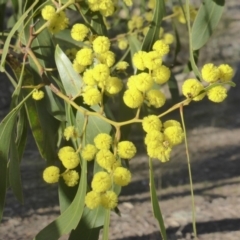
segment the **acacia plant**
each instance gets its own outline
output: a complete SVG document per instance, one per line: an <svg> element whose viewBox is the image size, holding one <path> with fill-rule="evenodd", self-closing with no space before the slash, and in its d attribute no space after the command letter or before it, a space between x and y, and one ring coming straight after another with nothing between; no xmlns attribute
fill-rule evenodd
<svg viewBox="0 0 240 240"><path fill-rule="evenodd" d="M46 184L58 184L59 192L60 216L35 235L35 240L58 239L65 234L69 234L69 239L97 239L102 228L102 239L108 239L110 216L111 211L119 215L118 198L122 188L131 182L130 161L137 153L136 147L130 139L131 125L140 124L145 134L144 141L149 162L149 177L150 193L154 216L158 222L162 238L167 239L166 232L155 189L152 161L169 162L173 147L185 141L187 147L186 131L183 116L183 107L194 101L199 101L206 98L215 103L222 102L227 96L227 85L232 85L233 69L226 62L217 67L212 63L206 63L198 68L198 52L208 41L219 21L224 8L224 0L203 0L200 6L193 6L190 2L155 0L146 1L118 0L51 0L20 1L12 0L11 17L7 19L4 15L7 0L1 0L1 7L1 36L0 43L1 63L0 68L6 75L14 88L9 112L0 123L0 214L2 218L6 192L10 188L19 201L23 202L20 167L29 128L33 136L41 156L45 160L46 166L42 176ZM183 65L182 70L192 72L196 76L185 80L182 86L183 99L180 99L173 69L175 65ZM178 61L181 48L180 40L185 36L187 40L189 58L188 62ZM190 161L187 154L193 209L193 229L196 238L197 232L195 223L193 187L191 177ZM162 117L179 108L182 122L172 119L163 122ZM172 99L172 106L167 109L163 107L167 99L162 89L162 85L168 85Z"/></svg>

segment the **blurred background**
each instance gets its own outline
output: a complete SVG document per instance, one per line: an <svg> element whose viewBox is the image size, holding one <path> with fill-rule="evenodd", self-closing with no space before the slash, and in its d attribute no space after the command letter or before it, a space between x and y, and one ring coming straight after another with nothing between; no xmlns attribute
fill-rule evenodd
<svg viewBox="0 0 240 240"><path fill-rule="evenodd" d="M219 26L210 40L200 51L199 66L211 62L216 64L227 63L235 69L235 75L233 80L238 86L230 89L228 98L222 104L216 104L205 100L198 103L194 103L184 109L192 168L195 198L197 225L199 239L206 240L240 240L240 234L240 30L240 4L238 0L226 1L225 10ZM44 183L41 176L45 163L38 154L31 135L29 140L21 167L25 201L24 205L20 205L9 191L7 195L6 206L3 220L0 226L0 240L23 240L32 239L35 234L59 215L57 196L57 186L51 186ZM131 138L138 146L138 156L131 160L130 167L133 177L132 183L124 189L120 198L119 206L121 218L112 212L110 232L110 240L156 240L161 239L158 230L158 226L152 214L149 192L148 162L142 142L142 133L136 126L131 133ZM185 148L184 144L175 148L169 162L162 164L158 160L154 161L154 168L160 206L163 214L169 239L174 240L192 239L191 210L191 203L189 181ZM8 111L11 95L13 89L4 75L0 72L0 120L4 117ZM178 67L175 71L179 86L189 76L186 74L178 74ZM179 57L183 62L187 55L187 49L183 47ZM179 112L175 111L167 118L179 119ZM68 239L65 235L61 240Z"/></svg>

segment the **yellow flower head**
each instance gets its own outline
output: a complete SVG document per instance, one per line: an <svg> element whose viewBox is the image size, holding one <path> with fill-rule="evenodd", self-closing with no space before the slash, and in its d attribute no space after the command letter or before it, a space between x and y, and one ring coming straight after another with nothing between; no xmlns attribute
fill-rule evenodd
<svg viewBox="0 0 240 240"><path fill-rule="evenodd" d="M79 173L77 171L73 170L70 170L62 174L62 176L66 185L70 187L73 187L77 185L78 183L79 177Z"/></svg>
<svg viewBox="0 0 240 240"><path fill-rule="evenodd" d="M127 169L123 167L117 167L114 172L113 175L113 179L114 183L120 186L124 186L128 185L131 181L131 172Z"/></svg>
<svg viewBox="0 0 240 240"><path fill-rule="evenodd" d="M170 145L165 147L164 142L159 145L154 146L152 145L147 145L147 152L148 156L152 158L156 158L160 160L161 162L165 162L169 160L170 158L170 154L172 149Z"/></svg>
<svg viewBox="0 0 240 240"><path fill-rule="evenodd" d="M172 149L171 147L166 147L168 148L162 147L164 148L161 148L157 156L157 160L158 159L162 162L164 163L165 162L169 161L170 157L170 156Z"/></svg>
<svg viewBox="0 0 240 240"><path fill-rule="evenodd" d="M93 145L92 144L88 144L82 149L81 154L82 158L87 161L89 161L93 160L97 152L97 148Z"/></svg>
<svg viewBox="0 0 240 240"><path fill-rule="evenodd" d="M89 30L84 24L76 23L78 24L74 24L71 30L71 36L74 40L79 41L83 41L87 35L89 31Z"/></svg>
<svg viewBox="0 0 240 240"><path fill-rule="evenodd" d="M216 86L212 88L207 92L208 99L212 101L213 102L219 103L223 101L224 101L227 96L227 89L222 86Z"/></svg>
<svg viewBox="0 0 240 240"><path fill-rule="evenodd" d="M139 91L144 92L148 91L153 85L153 80L151 76L147 73L143 72L144 73L141 73L137 75L135 75L135 81L136 87Z"/></svg>
<svg viewBox="0 0 240 240"><path fill-rule="evenodd" d="M99 133L94 139L95 147L96 145L97 149L101 150L102 149L108 149L106 150L110 149L110 147L112 143L112 138L109 134L103 133Z"/></svg>
<svg viewBox="0 0 240 240"><path fill-rule="evenodd" d="M74 138L78 137L77 136L77 132L75 127L73 126L70 126L66 127L63 134L67 141L71 138L73 137Z"/></svg>
<svg viewBox="0 0 240 240"><path fill-rule="evenodd" d="M118 39L118 48L121 50L125 50L128 46L128 40L125 38L122 38Z"/></svg>
<svg viewBox="0 0 240 240"><path fill-rule="evenodd" d="M132 4L132 0L123 0L125 4L129 7L131 7L133 3Z"/></svg>
<svg viewBox="0 0 240 240"><path fill-rule="evenodd" d="M207 82L209 83L213 83L219 80L220 75L220 71L219 70L214 64L210 63L209 64L205 64L202 69L201 71L203 79Z"/></svg>
<svg viewBox="0 0 240 240"><path fill-rule="evenodd" d="M93 69L93 75L94 79L98 82L102 82L107 80L110 74L110 70L108 66L105 64L100 64L96 65Z"/></svg>
<svg viewBox="0 0 240 240"><path fill-rule="evenodd" d="M152 49L158 52L160 56L164 56L164 55L168 54L169 50L169 45L164 42L164 40L157 40L153 45Z"/></svg>
<svg viewBox="0 0 240 240"><path fill-rule="evenodd" d="M148 31L149 31L149 27L144 27L143 30L143 35L146 36Z"/></svg>
<svg viewBox="0 0 240 240"><path fill-rule="evenodd" d="M130 108L137 108L141 106L143 102L143 96L141 92L136 89L129 89L125 91L123 96L123 100L126 105Z"/></svg>
<svg viewBox="0 0 240 240"><path fill-rule="evenodd" d="M104 17L108 17L112 15L113 15L113 14L115 10L115 8L113 4L112 3L109 7L103 10L100 10L100 12Z"/></svg>
<svg viewBox="0 0 240 240"><path fill-rule="evenodd" d="M195 101L199 101L203 99L206 94L205 92L204 92L200 94L204 89L204 87L198 80L194 79L189 79L185 80L182 86L182 90L183 94L186 98L191 98Z"/></svg>
<svg viewBox="0 0 240 240"><path fill-rule="evenodd" d="M99 207L101 203L101 197L100 193L94 191L90 191L90 193L89 191L85 197L85 202L86 206L90 209L93 209Z"/></svg>
<svg viewBox="0 0 240 240"><path fill-rule="evenodd" d="M79 165L80 161L78 154L75 151L72 147L67 146L62 148L61 148L58 153L58 156L65 168L69 169L73 169Z"/></svg>
<svg viewBox="0 0 240 240"><path fill-rule="evenodd" d="M150 12L147 12L144 14L146 21L151 22L153 18L153 11L148 11Z"/></svg>
<svg viewBox="0 0 240 240"><path fill-rule="evenodd" d="M99 59L101 63L105 64L109 67L113 66L113 65L115 62L115 55L112 51L108 51L104 53L103 53L98 56L98 60Z"/></svg>
<svg viewBox="0 0 240 240"><path fill-rule="evenodd" d="M152 107L158 108L162 107L165 103L166 102L166 98L164 94L159 90L155 89L151 89L153 90L148 91L146 94L147 105L150 106L154 106Z"/></svg>
<svg viewBox="0 0 240 240"><path fill-rule="evenodd" d="M129 65L130 64L125 61L121 61L117 63L116 66L116 70L123 71L121 70L126 70Z"/></svg>
<svg viewBox="0 0 240 240"><path fill-rule="evenodd" d="M186 22L186 17L185 19L186 11L186 5L184 5L183 8L183 10L181 6L174 6L173 9L173 13L177 15L177 18L180 23L185 24ZM194 6L191 5L189 6L190 10L190 20L193 21L194 21L195 18L197 14L197 12L194 7ZM185 14L183 13L185 12ZM184 9L184 12L183 11Z"/></svg>
<svg viewBox="0 0 240 240"><path fill-rule="evenodd" d="M44 92L40 90L36 90L38 89L34 90L33 95L32 93L32 98L37 101L43 99L44 97Z"/></svg>
<svg viewBox="0 0 240 240"><path fill-rule="evenodd" d="M60 13L55 13L49 20L48 24L48 28L51 33L54 34L62 30L63 30L68 27L69 21L69 19L67 18L65 13L63 12L58 12Z"/></svg>
<svg viewBox="0 0 240 240"><path fill-rule="evenodd" d="M113 95L117 94L118 93L122 90L123 86L123 83L121 79L120 81L120 79L116 77L111 77L111 76L107 79L106 83L105 90L108 94Z"/></svg>
<svg viewBox="0 0 240 240"><path fill-rule="evenodd" d="M84 66L88 66L92 64L93 60L93 54L92 50L88 48L84 48L84 49L79 50L76 55L76 60L80 65Z"/></svg>
<svg viewBox="0 0 240 240"><path fill-rule="evenodd" d="M51 184L51 183L55 183L58 182L60 175L60 169L58 167L54 166L50 166L46 168L45 169L43 172L43 177L44 181Z"/></svg>
<svg viewBox="0 0 240 240"><path fill-rule="evenodd" d="M84 72L83 77L83 79L82 77L84 83L89 86L93 86L97 84L97 82L95 80L93 75L94 71L93 69L88 69Z"/></svg>
<svg viewBox="0 0 240 240"><path fill-rule="evenodd" d="M222 82L226 82L231 80L233 78L234 72L232 67L231 67L227 64L221 64L218 68L220 73L219 76L219 77Z"/></svg>
<svg viewBox="0 0 240 240"><path fill-rule="evenodd" d="M164 43L169 45L173 43L175 39L173 34L169 33L165 33L163 36L163 39Z"/></svg>
<svg viewBox="0 0 240 240"><path fill-rule="evenodd" d="M104 208L109 209L113 209L117 206L118 202L118 198L116 193L112 191L107 191L107 192L101 195L101 204Z"/></svg>
<svg viewBox="0 0 240 240"><path fill-rule="evenodd" d="M138 51L138 52L134 54L132 60L135 67L140 70L144 70L145 68L144 60L147 54L147 52L143 51Z"/></svg>
<svg viewBox="0 0 240 240"><path fill-rule="evenodd" d="M41 11L42 16L44 20L50 20L54 15L56 11L54 7L50 5L46 5Z"/></svg>
<svg viewBox="0 0 240 240"><path fill-rule="evenodd" d="M78 60L74 59L73 64L73 68L77 73L81 73L85 71L86 67L86 66L81 65L76 61Z"/></svg>
<svg viewBox="0 0 240 240"><path fill-rule="evenodd" d="M143 130L148 133L154 130L160 131L162 126L162 123L160 119L155 115L150 115L145 117L144 117L142 122Z"/></svg>
<svg viewBox="0 0 240 240"><path fill-rule="evenodd" d="M96 155L96 160L99 165L100 166L106 170L109 171L111 171L111 169L116 160L115 157L111 151L106 149L103 149L99 151L98 152Z"/></svg>
<svg viewBox="0 0 240 240"><path fill-rule="evenodd" d="M137 151L135 146L132 142L128 141L122 141L120 142L119 142L117 146L117 150L119 157L123 158L124 159L130 159L134 157L136 153L136 151Z"/></svg>
<svg viewBox="0 0 240 240"><path fill-rule="evenodd" d="M151 9L154 9L156 4L156 0L149 0L147 3L147 7Z"/></svg>
<svg viewBox="0 0 240 240"><path fill-rule="evenodd" d="M159 131L161 130L153 130L149 131L146 135L145 140L144 138L144 142L147 146L154 147L154 148L160 145L164 140L164 136L162 132Z"/></svg>
<svg viewBox="0 0 240 240"><path fill-rule="evenodd" d="M89 2L88 0L88 5L91 11L95 12L100 10L99 7L99 0L95 1L96 0L92 1L90 0Z"/></svg>
<svg viewBox="0 0 240 240"><path fill-rule="evenodd" d="M181 127L181 126L180 122L179 122L175 120L168 120L164 122L163 125L164 129L165 129L172 126L177 126Z"/></svg>
<svg viewBox="0 0 240 240"><path fill-rule="evenodd" d="M151 51L149 52L145 55L144 62L145 67L149 69L150 70L154 70L160 67L162 63L162 59L161 58L162 56L156 51Z"/></svg>
<svg viewBox="0 0 240 240"><path fill-rule="evenodd" d="M133 75L129 77L127 83L127 87L130 89L140 90L137 88L137 75Z"/></svg>
<svg viewBox="0 0 240 240"><path fill-rule="evenodd" d="M101 172L96 173L94 176L91 184L93 191L100 193L107 191L111 186L112 185L111 180L111 179L110 175L106 172L101 171Z"/></svg>
<svg viewBox="0 0 240 240"><path fill-rule="evenodd" d="M98 1L100 13L105 17L111 16L114 12L115 8L114 9L114 4L112 0L100 0L102 1Z"/></svg>
<svg viewBox="0 0 240 240"><path fill-rule="evenodd" d="M98 89L91 87L90 87L82 94L84 102L90 106L92 106L100 103L102 98L100 91Z"/></svg>
<svg viewBox="0 0 240 240"><path fill-rule="evenodd" d="M169 68L163 65L161 65L161 66L154 70L152 75L154 80L157 84L163 84L165 83L170 79L171 73Z"/></svg>
<svg viewBox="0 0 240 240"><path fill-rule="evenodd" d="M183 140L184 136L182 128L178 126L171 126L169 127L164 130L164 134L167 140L170 144L174 146L175 145L176 145L180 144Z"/></svg>
<svg viewBox="0 0 240 240"><path fill-rule="evenodd" d="M101 54L106 52L109 51L110 47L110 41L107 37L103 36L98 36L93 42L93 49L95 53L97 53Z"/></svg>

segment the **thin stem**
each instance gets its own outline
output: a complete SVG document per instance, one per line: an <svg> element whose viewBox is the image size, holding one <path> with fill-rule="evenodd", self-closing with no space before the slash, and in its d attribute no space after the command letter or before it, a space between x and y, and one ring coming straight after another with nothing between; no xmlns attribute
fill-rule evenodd
<svg viewBox="0 0 240 240"><path fill-rule="evenodd" d="M163 18L162 20L166 20L177 16L179 15L178 11L177 13L174 13Z"/></svg>
<svg viewBox="0 0 240 240"><path fill-rule="evenodd" d="M96 116L107 122L112 125L116 127L124 126L125 125L134 123L138 122L142 122L142 120L133 118L133 119L127 121L121 122L116 122L111 120L107 118L102 115L101 115L97 112L86 111L85 109L79 106L73 101L66 96L58 89L52 84L50 84L50 87L53 92L58 96L74 107L77 110L81 112L86 115L91 116Z"/></svg>
<svg viewBox="0 0 240 240"><path fill-rule="evenodd" d="M187 99L189 98L186 99L181 102L176 104L163 113L158 115L159 119L160 118L177 109L181 106L185 106L189 104L191 101L191 99Z"/></svg>
<svg viewBox="0 0 240 240"><path fill-rule="evenodd" d="M187 138L186 129L184 120L183 111L183 105L181 105L179 109L180 109L180 112L182 124L184 132L184 138L186 150L187 161L188 167L189 176L190 186L191 195L192 209L192 221L194 236L195 239L197 240L197 236L196 221L195 207L194 196L193 184L192 177L191 168L189 152Z"/></svg>

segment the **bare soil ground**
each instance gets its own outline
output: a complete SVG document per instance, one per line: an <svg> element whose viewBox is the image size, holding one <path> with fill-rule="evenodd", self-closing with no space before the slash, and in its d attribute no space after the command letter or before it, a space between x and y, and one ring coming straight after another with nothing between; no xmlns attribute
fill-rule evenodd
<svg viewBox="0 0 240 240"><path fill-rule="evenodd" d="M230 90L228 99L220 104L210 103L206 100L199 103L194 103L185 108L185 115L191 160L194 187L198 236L200 240L240 240L240 234L240 65L236 65L240 56L240 20L239 16L240 8L238 1L227 1L227 7L224 17L229 20L221 22L220 30L216 33L217 39L210 42L203 50L201 57L201 62L227 62L233 65L237 71L234 81L237 83L237 87ZM45 165L38 153L31 137L21 167L25 201L24 205L20 205L10 192L7 195L4 218L0 226L0 240L26 240L31 239L44 227L59 215L56 186L50 186L44 183L41 176ZM138 156L131 161L130 167L133 174L133 182L123 190L120 199L119 206L121 217L113 213L111 217L110 240L160 240L157 222L153 219L149 194L148 163L141 139L141 135L136 129L131 136L136 142L139 152ZM192 235L191 212L191 202L188 172L184 144L174 150L170 162L163 164L158 161L154 162L155 179L157 184L159 201L167 229L168 239L173 240L193 239ZM10 91L1 77L0 86L0 99L1 103L0 114L5 114ZM179 119L179 113L175 111L170 117ZM61 238L66 240L66 236Z"/></svg>

